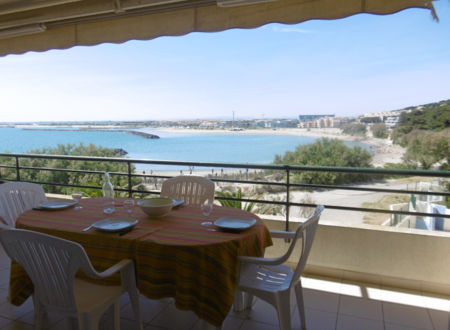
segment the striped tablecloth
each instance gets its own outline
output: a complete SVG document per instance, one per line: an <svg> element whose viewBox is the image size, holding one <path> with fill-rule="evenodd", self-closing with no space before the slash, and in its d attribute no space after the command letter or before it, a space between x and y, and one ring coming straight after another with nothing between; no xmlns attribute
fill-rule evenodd
<svg viewBox="0 0 450 330"><path fill-rule="evenodd" d="M237 257L243 255L258 256L263 254L264 248L272 244L269 232L260 219L253 214L234 208L215 206L211 215L205 218L198 206L187 206L172 210L168 215L161 218L149 218L136 206L131 216L139 220L136 228L122 236L116 233L107 233L92 229L84 233L82 229L96 221L108 217L102 212L102 199L93 198L80 201L83 208L79 210L69 209L57 211L30 210L21 215L16 222L17 228L39 231L74 241L82 244L96 269L102 271L125 257L135 260L139 291L152 300L172 296L178 309L194 311L198 317L216 326L221 325L232 305L238 278L238 264ZM233 233L207 230L201 223L208 220L212 221L224 216L237 216L257 219L256 225L242 233ZM10 289L10 301L19 306L32 293L32 284L20 266L14 263L11 268ZM116 199L116 212L110 217L123 216L127 214L120 205L124 199ZM117 276L101 283L115 284L120 280Z"/></svg>

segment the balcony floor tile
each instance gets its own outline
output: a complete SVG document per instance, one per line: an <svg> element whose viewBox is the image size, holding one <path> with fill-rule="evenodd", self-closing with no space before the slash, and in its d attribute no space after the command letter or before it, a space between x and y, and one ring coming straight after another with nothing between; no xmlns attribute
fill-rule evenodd
<svg viewBox="0 0 450 330"><path fill-rule="evenodd" d="M328 278L310 276L302 278L308 330L348 330L359 329L412 330L416 329L437 330L450 330L450 297L442 295L430 294L383 286L371 285L359 282L341 281ZM144 330L199 330L204 329L204 322L198 319L194 313L177 310L172 299L150 300L141 295L141 305L143 312ZM274 307L256 298L252 310L236 313L231 311L224 323L223 330L279 330L277 314ZM0 270L0 329L28 330L33 328L33 309L32 300L28 299L25 304L19 307L10 305L6 300L9 275L9 266ZM125 294L121 300L121 330L132 330L134 326L133 316L128 298ZM49 315L47 330L60 330L68 328L66 321L57 315ZM293 329L300 330L300 322L294 294L291 299ZM8 265L7 258L0 248L0 265Z"/></svg>
<svg viewBox="0 0 450 330"><path fill-rule="evenodd" d="M414 327L422 329L426 329L433 330L433 326L431 322L431 317L426 308L421 308L397 303L383 302L383 308L384 318L387 323L397 324L400 325Z"/></svg>
<svg viewBox="0 0 450 330"><path fill-rule="evenodd" d="M370 319L383 321L382 303L380 301L354 297L346 296L341 295L340 299L339 308L339 314L365 318Z"/></svg>
<svg viewBox="0 0 450 330"><path fill-rule="evenodd" d="M377 320L357 317L341 314L339 313L337 323L336 330L362 330L360 329L369 330L384 330L384 325L382 320Z"/></svg>

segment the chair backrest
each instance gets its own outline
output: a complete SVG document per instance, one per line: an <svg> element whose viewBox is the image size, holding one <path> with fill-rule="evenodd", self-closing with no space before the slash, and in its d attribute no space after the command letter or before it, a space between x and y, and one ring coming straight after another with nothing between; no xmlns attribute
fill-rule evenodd
<svg viewBox="0 0 450 330"><path fill-rule="evenodd" d="M201 204L207 199L211 200L211 203L214 199L214 195L215 187L214 182L206 178L198 176L179 176L168 179L163 182L161 190L161 196L165 197L169 197L179 199L184 199L184 201L190 204Z"/></svg>
<svg viewBox="0 0 450 330"><path fill-rule="evenodd" d="M315 234L321 214L324 209L324 205L320 205L316 207L313 215L304 222L300 224L296 230L294 239L292 241L287 252L280 258L286 261L289 257L294 249L297 240L301 238L302 246L300 257L297 265L294 272L293 280L291 284L296 282L300 277L305 267L312 245L314 240Z"/></svg>
<svg viewBox="0 0 450 330"><path fill-rule="evenodd" d="M2 217L8 226L15 227L15 221L20 214L26 211L38 206L43 202L47 201L44 190L40 185L26 182L7 182L9 183L0 184L0 217Z"/></svg>
<svg viewBox="0 0 450 330"><path fill-rule="evenodd" d="M35 299L47 308L58 311L68 313L76 313L77 310L74 293L74 280L76 272L80 268L85 269L92 266L82 246L77 243L41 233L31 231L15 229L8 229L0 232L0 241L9 257L21 265L25 270L33 282L35 295Z"/></svg>

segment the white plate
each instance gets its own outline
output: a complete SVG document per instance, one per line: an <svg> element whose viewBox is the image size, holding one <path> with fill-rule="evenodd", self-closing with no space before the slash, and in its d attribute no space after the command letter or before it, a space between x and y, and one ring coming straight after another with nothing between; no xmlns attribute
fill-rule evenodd
<svg viewBox="0 0 450 330"><path fill-rule="evenodd" d="M68 208L77 204L79 203L76 201L65 201L53 200L55 201L51 201L45 202L40 204L38 208L43 209L52 210L63 209Z"/></svg>
<svg viewBox="0 0 450 330"><path fill-rule="evenodd" d="M214 223L214 225L221 229L231 231L241 231L247 229L251 227L256 223L256 219L251 218L231 217L224 217L217 219Z"/></svg>
<svg viewBox="0 0 450 330"><path fill-rule="evenodd" d="M173 202L173 207L177 207L182 205L184 203L184 199L178 199L172 198Z"/></svg>
<svg viewBox="0 0 450 330"><path fill-rule="evenodd" d="M121 231L127 228L135 226L138 222L138 220L136 219L125 217L116 217L114 218L108 218L95 222L92 226L93 228L104 231L111 232L116 232Z"/></svg>

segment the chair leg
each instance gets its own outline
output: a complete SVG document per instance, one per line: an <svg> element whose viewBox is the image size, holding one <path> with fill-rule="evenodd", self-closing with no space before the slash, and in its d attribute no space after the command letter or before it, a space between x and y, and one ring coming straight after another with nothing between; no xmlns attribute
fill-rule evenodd
<svg viewBox="0 0 450 330"><path fill-rule="evenodd" d="M243 292L238 290L236 290L235 293L233 307L234 312L239 312L243 311L244 308L243 303Z"/></svg>
<svg viewBox="0 0 450 330"><path fill-rule="evenodd" d="M68 325L68 329L74 330L78 330L78 329L82 330L81 324L79 327L80 321L80 319L73 317L68 317L67 320Z"/></svg>
<svg viewBox="0 0 450 330"><path fill-rule="evenodd" d="M45 310L42 307L39 303L34 300L34 310L35 316L34 314L35 329L39 330L44 328L44 322L46 314Z"/></svg>
<svg viewBox="0 0 450 330"><path fill-rule="evenodd" d="M306 330L306 320L304 304L303 293L301 282L300 280L295 286L295 290L297 301L297 306L300 318L301 328L302 330Z"/></svg>
<svg viewBox="0 0 450 330"><path fill-rule="evenodd" d="M129 266L131 267L127 267L121 271L121 277L123 282L122 284L125 289L128 293L135 318L136 324L136 330L142 330L143 328L142 317L140 308L139 297L139 292L137 288L135 279L136 277L134 267Z"/></svg>
<svg viewBox="0 0 450 330"><path fill-rule="evenodd" d="M234 302L234 306L233 310L236 312L240 312L247 309L251 309L252 308L253 300L253 295L249 293L242 291L237 290L235 293Z"/></svg>
<svg viewBox="0 0 450 330"><path fill-rule="evenodd" d="M85 313L81 313L83 314L79 315L78 320L79 329L82 330L90 330L91 328L90 329L91 324L89 315Z"/></svg>
<svg viewBox="0 0 450 330"><path fill-rule="evenodd" d="M137 290L130 290L128 292L131 304L135 317L136 324L136 328L137 330L141 330L143 329L141 312L140 308L139 297Z"/></svg>
<svg viewBox="0 0 450 330"><path fill-rule="evenodd" d="M120 330L120 302L118 299L114 304L113 310L113 314L114 330Z"/></svg>
<svg viewBox="0 0 450 330"><path fill-rule="evenodd" d="M290 290L282 292L278 292L275 299L277 312L278 314L279 321L279 325L280 329L285 330L291 330L290 299Z"/></svg>
<svg viewBox="0 0 450 330"><path fill-rule="evenodd" d="M247 292L244 292L243 297L244 308L246 309L250 309L252 308L253 300L254 295Z"/></svg>

